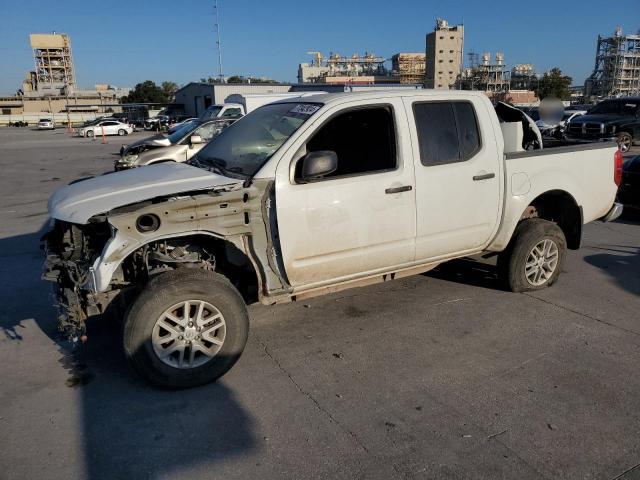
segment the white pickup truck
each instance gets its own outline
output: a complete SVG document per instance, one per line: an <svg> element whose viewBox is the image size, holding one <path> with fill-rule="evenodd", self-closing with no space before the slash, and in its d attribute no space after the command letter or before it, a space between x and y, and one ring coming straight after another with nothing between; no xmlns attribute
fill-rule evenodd
<svg viewBox="0 0 640 480"><path fill-rule="evenodd" d="M258 300L266 306L425 272L450 259L491 252L498 254L498 271L508 288L516 292L544 288L557 280L567 250L580 247L583 225L596 219L613 220L622 212L615 200L623 159L613 143L505 153L501 124L487 97L474 92L426 91L329 94L285 100L261 107L227 128L187 164L168 163L86 179L60 189L48 201L53 228L45 237L47 254L44 277L57 283L60 329L85 341L85 320L112 311L124 319L124 351L134 370L156 385L175 389L213 381L230 369L243 351L250 327L245 303Z"/></svg>

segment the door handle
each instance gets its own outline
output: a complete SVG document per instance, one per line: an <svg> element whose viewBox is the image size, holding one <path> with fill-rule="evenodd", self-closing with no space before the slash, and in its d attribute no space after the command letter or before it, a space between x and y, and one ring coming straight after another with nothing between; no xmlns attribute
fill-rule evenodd
<svg viewBox="0 0 640 480"><path fill-rule="evenodd" d="M495 177L495 173L489 173L485 174L477 175L473 176L473 180L475 181L479 181L493 178Z"/></svg>
<svg viewBox="0 0 640 480"><path fill-rule="evenodd" d="M412 186L409 185L407 186L394 187L385 189L385 194L392 194L404 192L412 190Z"/></svg>

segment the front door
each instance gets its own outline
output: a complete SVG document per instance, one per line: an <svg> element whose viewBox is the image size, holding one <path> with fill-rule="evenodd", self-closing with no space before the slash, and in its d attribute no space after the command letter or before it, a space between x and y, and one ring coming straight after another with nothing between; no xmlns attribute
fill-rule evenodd
<svg viewBox="0 0 640 480"><path fill-rule="evenodd" d="M413 143L415 163L417 216L416 261L431 259L480 250L490 241L497 227L501 212L502 160L496 146L496 140L492 127L494 123L488 102L475 98L462 101L433 101L405 100Z"/></svg>
<svg viewBox="0 0 640 480"><path fill-rule="evenodd" d="M414 175L408 136L396 134L407 129L401 99L393 98L373 104L360 101L325 112L292 148L296 155L284 156L279 163L276 174L276 202L278 226L285 270L293 287L311 287L384 271L396 266L407 264L414 261L415 225ZM338 170L323 178L306 184L300 176L303 157L307 152L333 150L338 156Z"/></svg>

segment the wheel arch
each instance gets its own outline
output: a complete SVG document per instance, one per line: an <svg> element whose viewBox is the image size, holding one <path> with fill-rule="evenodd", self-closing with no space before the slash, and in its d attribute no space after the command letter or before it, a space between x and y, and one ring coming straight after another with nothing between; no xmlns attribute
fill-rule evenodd
<svg viewBox="0 0 640 480"><path fill-rule="evenodd" d="M554 189L540 194L531 201L524 210L521 215L518 223L528 218L540 218L554 222L560 227L566 238L568 248L574 250L580 248L582 236L583 222L583 213L582 208L571 194L564 190Z"/></svg>
<svg viewBox="0 0 640 480"><path fill-rule="evenodd" d="M199 231L153 237L131 245L126 251L120 251L118 255L109 255L109 249L105 248L103 255L94 262L94 289L99 292L107 290L116 272L132 261L135 254L146 246L155 243L164 241L192 239L194 244L210 249L216 259L216 272L225 276L240 290L245 300L252 301L256 295L260 295L262 279L257 270L256 263L247 253L244 240L241 235L236 238L227 238L208 231Z"/></svg>

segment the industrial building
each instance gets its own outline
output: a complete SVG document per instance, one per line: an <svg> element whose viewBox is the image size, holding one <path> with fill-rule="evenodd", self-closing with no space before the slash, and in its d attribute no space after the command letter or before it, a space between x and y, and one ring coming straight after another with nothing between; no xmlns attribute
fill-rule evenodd
<svg viewBox="0 0 640 480"><path fill-rule="evenodd" d="M633 35L623 35L621 27L617 27L612 37L606 37L598 36L594 70L585 82L585 97L590 98L596 98L640 95L640 33Z"/></svg>
<svg viewBox="0 0 640 480"><path fill-rule="evenodd" d="M538 85L538 76L535 72L534 64L516 64L511 68L510 83L510 88L514 90L534 90Z"/></svg>
<svg viewBox="0 0 640 480"><path fill-rule="evenodd" d="M491 54L485 51L480 62L476 64L473 60L471 65L463 70L462 74L456 84L459 88L467 90L480 90L488 92L504 92L510 90L510 85L509 74L504 62L504 54L500 52L496 52L493 63L491 60ZM469 58L474 58L472 52Z"/></svg>
<svg viewBox="0 0 640 480"><path fill-rule="evenodd" d="M366 53L362 55L343 56L332 52L327 58L319 51L307 52L315 57L312 62L299 64L298 73L298 80L299 84L310 83L337 84L364 84L387 83L398 83L398 77L393 75L384 65L387 60L372 53Z"/></svg>
<svg viewBox="0 0 640 480"><path fill-rule="evenodd" d="M392 72L399 80L400 84L419 84L424 83L426 64L426 53L399 53L392 56Z"/></svg>
<svg viewBox="0 0 640 480"><path fill-rule="evenodd" d="M72 88L76 87L75 71L69 35L64 34L30 34L30 42L34 58L35 70L23 87L23 91L36 90L60 89L66 87Z"/></svg>
<svg viewBox="0 0 640 480"><path fill-rule="evenodd" d="M426 35L426 57L425 84L427 88L446 89L453 88L458 76L462 73L463 61L464 39L464 28L462 25L450 26L446 20L437 18L435 30Z"/></svg>
<svg viewBox="0 0 640 480"><path fill-rule="evenodd" d="M130 89L117 87L105 84L96 85L94 90L78 89L70 39L68 35L53 32L53 34L31 34L30 39L33 55L35 69L27 73L16 95L4 97L0 97L0 114L5 115L53 114L70 112L101 113L117 110L113 105L118 103L120 98L128 94Z"/></svg>

